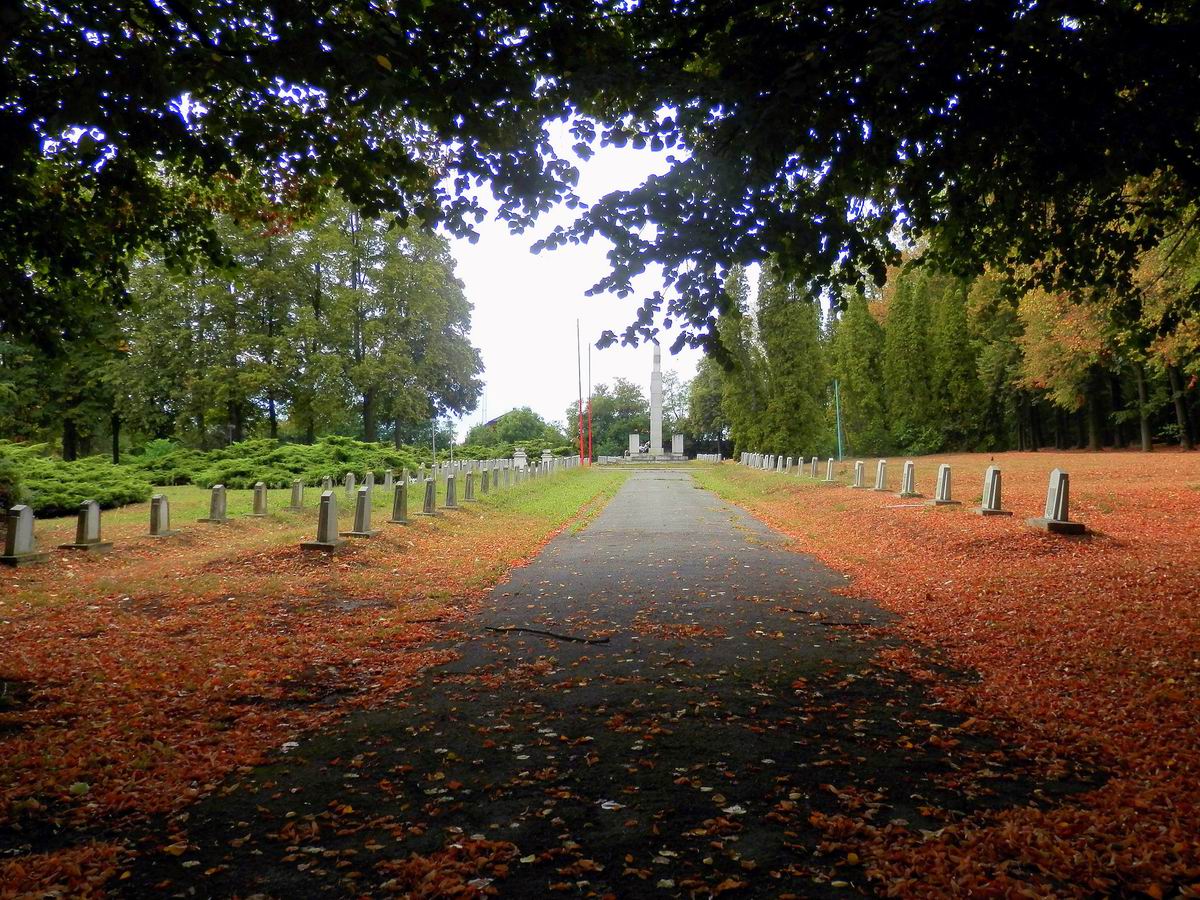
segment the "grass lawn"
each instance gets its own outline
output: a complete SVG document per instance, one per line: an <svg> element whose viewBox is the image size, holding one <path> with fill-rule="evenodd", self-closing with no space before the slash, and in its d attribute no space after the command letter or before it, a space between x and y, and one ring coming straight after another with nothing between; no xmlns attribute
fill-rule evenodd
<svg viewBox="0 0 1200 900"><path fill-rule="evenodd" d="M229 772L262 761L298 734L400 692L422 668L447 659L447 652L429 648L433 624L462 620L509 569L532 556L553 534L598 512L626 478L620 470L595 468L568 472L501 490L435 518L411 515L421 507L418 485L409 490L410 526L387 525L392 496L380 487L374 493L374 539L352 541L334 555L301 552L299 542L315 535L319 491L308 488L303 512L284 511L290 491L270 491L268 518L250 518L251 490L228 492L228 525L199 524L208 509L208 491L190 487L165 488L177 537L149 538L149 503L103 513L103 535L117 546L104 556L55 550L44 564L0 571L0 789L0 896L87 895L118 873L129 848L124 833L155 814L174 812L217 787ZM37 522L37 540L44 550L74 538L72 517ZM350 526L353 510L337 488L342 526Z"/></svg>
<svg viewBox="0 0 1200 900"><path fill-rule="evenodd" d="M724 464L696 470L696 480L791 536L799 548L851 576L849 595L870 597L904 616L896 630L930 648L927 657L897 651L889 663L936 687L946 704L1023 751L1051 777L1069 760L1100 773L1101 786L1045 809L1021 808L963 818L946 811L945 828L913 837L908 830L861 824L830 837L855 847L876 879L900 894L919 893L926 880L992 896L1016 895L1034 885L1058 884L1064 894L1102 895L1118 884L1140 884L1146 896L1200 896L1200 454L1167 450L1151 454L1050 452L935 456L916 459L916 489L930 497L939 463L952 465L954 493L964 506L936 508L896 496L903 459L889 460L889 494L847 488L854 461L841 463L838 485ZM1057 466L1071 474L1071 516L1093 531L1086 537L1056 536L1032 529L1023 520L1042 514L1049 471ZM970 513L981 497L983 470L992 462L1003 469L1004 506L1016 514L1010 518L985 518ZM978 672L977 683L942 683L928 664L931 659ZM875 460L867 459L865 483L874 485Z"/></svg>

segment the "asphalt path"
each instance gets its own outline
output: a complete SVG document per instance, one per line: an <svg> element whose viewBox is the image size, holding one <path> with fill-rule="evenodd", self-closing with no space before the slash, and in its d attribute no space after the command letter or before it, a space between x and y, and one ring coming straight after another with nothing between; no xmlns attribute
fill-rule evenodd
<svg viewBox="0 0 1200 900"><path fill-rule="evenodd" d="M878 652L899 646L880 607L833 593L845 578L798 551L764 524L696 486L684 468L637 470L589 527L557 536L538 557L493 589L483 612L444 638L458 658L429 672L400 703L348 718L335 729L311 735L278 762L251 773L189 810L190 851L179 858L149 851L120 889L130 896L297 897L320 896L671 896L804 897L879 891L833 821L934 829L955 817L1043 797L1016 754L955 729L962 719L942 709L928 687L876 662ZM971 677L940 668L938 678Z"/></svg>

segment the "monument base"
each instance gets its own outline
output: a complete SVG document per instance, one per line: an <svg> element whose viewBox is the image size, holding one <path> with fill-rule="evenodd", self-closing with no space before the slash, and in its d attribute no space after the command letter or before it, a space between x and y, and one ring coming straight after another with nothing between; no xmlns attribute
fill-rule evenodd
<svg viewBox="0 0 1200 900"><path fill-rule="evenodd" d="M196 521L200 523L215 524L228 524L228 519L223 519L201 518Z"/></svg>
<svg viewBox="0 0 1200 900"><path fill-rule="evenodd" d="M972 510L977 514L983 516L1012 516L1013 514L1011 510L993 509L980 507Z"/></svg>
<svg viewBox="0 0 1200 900"><path fill-rule="evenodd" d="M897 496L902 499L906 499L919 498L923 497L923 494L916 492L900 492Z"/></svg>
<svg viewBox="0 0 1200 900"><path fill-rule="evenodd" d="M154 538L170 537L178 534L178 530L167 530L156 533L149 533L147 536Z"/></svg>
<svg viewBox="0 0 1200 900"><path fill-rule="evenodd" d="M67 543L57 546L61 549L78 550L88 552L102 553L110 551L113 547L113 542L95 542L91 543Z"/></svg>
<svg viewBox="0 0 1200 900"><path fill-rule="evenodd" d="M374 530L368 531L351 531L339 532L340 537L371 538L375 536L378 532Z"/></svg>
<svg viewBox="0 0 1200 900"><path fill-rule="evenodd" d="M1039 517L1025 520L1029 526L1052 533L1071 535L1081 535L1087 533L1087 528L1083 523L1068 521L1062 521Z"/></svg>
<svg viewBox="0 0 1200 900"><path fill-rule="evenodd" d="M934 499L927 501L928 505L939 506L953 506L962 505L960 501L948 500Z"/></svg>
<svg viewBox="0 0 1200 900"><path fill-rule="evenodd" d="M6 565L12 567L43 562L49 559L49 554L45 552L34 552L9 556L5 555L0 555L0 564Z"/></svg>
<svg viewBox="0 0 1200 900"><path fill-rule="evenodd" d="M319 542L315 541L307 542L301 542L300 547L303 550L314 551L333 552L347 542L339 540L335 542Z"/></svg>

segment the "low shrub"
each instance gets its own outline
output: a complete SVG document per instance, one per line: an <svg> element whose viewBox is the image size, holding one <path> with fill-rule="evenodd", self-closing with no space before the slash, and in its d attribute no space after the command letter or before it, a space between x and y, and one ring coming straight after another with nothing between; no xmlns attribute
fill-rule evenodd
<svg viewBox="0 0 1200 900"><path fill-rule="evenodd" d="M129 467L113 465L105 456L94 456L68 463L46 456L47 444L23 445L7 443L0 445L0 454L11 460L19 475L20 486L16 501L29 504L37 516L48 517L74 514L83 501L94 500L104 509L148 500L152 490L150 482Z"/></svg>

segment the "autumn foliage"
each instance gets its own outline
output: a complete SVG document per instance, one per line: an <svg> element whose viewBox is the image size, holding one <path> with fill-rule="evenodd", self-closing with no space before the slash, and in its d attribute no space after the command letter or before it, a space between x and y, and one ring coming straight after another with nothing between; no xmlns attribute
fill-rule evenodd
<svg viewBox="0 0 1200 900"><path fill-rule="evenodd" d="M1169 452L1153 454L997 454L1004 476L1004 505L1017 513L1010 519L976 517L968 512L990 458L982 455L931 457L917 460L917 489L931 493L937 463L950 462L962 508L938 509L883 494L754 471L730 464L699 479L795 539L796 547L853 576L849 594L875 600L903 616L894 629L927 651L890 650L883 660L923 680L949 706L967 716L970 729L987 730L1014 747L1052 781L1070 766L1095 771L1099 786L1052 803L944 818L945 826L933 832L853 819L829 823L828 839L858 853L877 888L893 895L997 896L1142 894L1153 897L1200 894L1200 466L1196 455ZM1049 469L1066 468L1072 477L1072 517L1089 525L1090 536L1070 539L1030 529L1022 518L1041 514ZM978 674L978 680L938 679L926 657Z"/></svg>
<svg viewBox="0 0 1200 900"><path fill-rule="evenodd" d="M536 551L592 499L611 491L621 477L612 473L573 473L515 489L467 510L384 530L372 541L352 543L334 556L304 554L296 543L311 530L310 515L286 514L206 528L177 521L184 533L166 542L144 537L144 524L105 529L119 552L98 557L57 554L47 565L0 571L0 674L5 692L0 710L0 836L17 851L0 862L0 898L39 896L50 890L87 897L117 872L131 849L120 837L155 814L172 813L213 790L234 770L262 762L305 731L395 695L425 666L450 658L450 652L427 647L434 625L462 620L487 588ZM168 854L187 845L170 830L156 842ZM40 527L46 545L72 526L65 522ZM51 834L55 845L66 848L43 852Z"/></svg>

